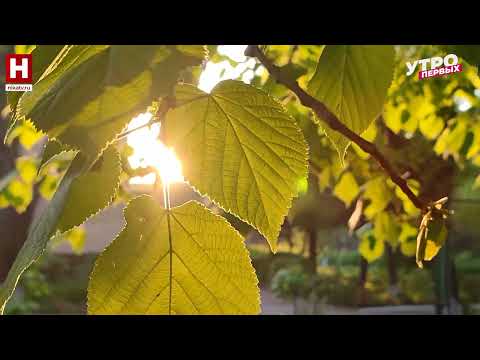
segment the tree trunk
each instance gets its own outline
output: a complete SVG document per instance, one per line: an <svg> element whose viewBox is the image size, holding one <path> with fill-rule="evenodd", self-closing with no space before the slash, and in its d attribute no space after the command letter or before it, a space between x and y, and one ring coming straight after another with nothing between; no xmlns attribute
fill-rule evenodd
<svg viewBox="0 0 480 360"><path fill-rule="evenodd" d="M360 260L360 267L359 286L359 290L360 294L359 299L359 306L363 306L367 303L367 299L365 285L367 280L368 268L368 264L367 260L362 257L361 255Z"/></svg>
<svg viewBox="0 0 480 360"><path fill-rule="evenodd" d="M309 269L311 273L315 274L317 269L317 233L314 229L310 229L308 232L309 256L308 254L309 264Z"/></svg>
<svg viewBox="0 0 480 360"><path fill-rule="evenodd" d="M388 274L389 278L389 292L393 299L396 300L398 299L399 292L397 267L395 254L394 250L390 244L386 243L385 245L387 261Z"/></svg>

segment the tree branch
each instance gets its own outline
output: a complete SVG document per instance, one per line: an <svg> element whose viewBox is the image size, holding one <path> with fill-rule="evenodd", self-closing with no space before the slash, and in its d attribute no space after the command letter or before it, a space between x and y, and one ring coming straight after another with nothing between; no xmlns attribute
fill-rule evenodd
<svg viewBox="0 0 480 360"><path fill-rule="evenodd" d="M390 177L395 184L404 192L416 207L422 210L426 209L426 204L417 197L408 186L407 182L396 171L388 160L379 151L374 144L364 139L344 125L324 104L310 95L299 86L296 80L289 77L278 67L274 65L256 45L249 45L245 51L245 56L256 57L260 62L277 82L285 86L297 96L301 104L312 109L319 119L323 120L331 129L339 132L357 145L364 151L369 154L374 158Z"/></svg>
<svg viewBox="0 0 480 360"><path fill-rule="evenodd" d="M171 97L166 97L162 101L156 114L155 113L151 120L144 124L137 127L124 132L118 135L115 141L120 141L126 138L128 135L146 127L149 127L154 124L162 121L163 118L170 108L174 108L175 100Z"/></svg>

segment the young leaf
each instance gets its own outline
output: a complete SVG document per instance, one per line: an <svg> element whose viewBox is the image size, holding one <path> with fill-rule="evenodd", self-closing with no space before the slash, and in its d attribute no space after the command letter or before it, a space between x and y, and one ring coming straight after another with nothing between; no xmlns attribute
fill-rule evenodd
<svg viewBox="0 0 480 360"><path fill-rule="evenodd" d="M393 45L326 45L320 57L316 71L308 86L309 93L322 102L349 128L358 134L364 132L372 121L381 113L388 90L393 77L394 53ZM321 125L325 132L336 148L342 160L349 143L348 139L344 138L341 134L332 130L326 126Z"/></svg>
<svg viewBox="0 0 480 360"><path fill-rule="evenodd" d="M175 83L181 70L188 66L198 64L202 59L184 54L174 47L160 46L73 46L68 52L58 66L33 87L33 91L23 95L19 103L20 114L32 120L36 126L48 135L57 139L64 144L81 150L93 161L126 125L133 116L144 110L155 99L166 94Z"/></svg>
<svg viewBox="0 0 480 360"><path fill-rule="evenodd" d="M132 200L125 209L126 226L120 234L98 258L92 272L88 289L88 314L257 314L260 310L258 282L242 237L225 219L212 213L197 202L191 201L181 206L168 211L162 208L150 196L141 196Z"/></svg>
<svg viewBox="0 0 480 360"><path fill-rule="evenodd" d="M181 85L176 88L176 108L168 113L164 127L166 142L173 147L182 162L185 178L201 193L206 194L220 206L258 229L267 239L272 250L276 250L277 239L281 225L294 197L298 191L297 185L300 180L306 177L308 149L302 134L294 119L287 114L282 106L262 91L238 81L226 80L217 85L209 95L190 85Z"/></svg>
<svg viewBox="0 0 480 360"><path fill-rule="evenodd" d="M118 176L114 180L111 173L118 174L119 170L114 167L120 167L117 151L110 147L86 175L85 171L90 167L88 161L79 153L72 162L48 206L32 224L28 233L27 238L12 266L5 281L0 288L0 314L2 314L6 303L11 296L14 290L19 278L26 268L30 266L43 252L49 240L59 227L64 231L73 226L82 222L89 216L107 205L106 200L110 201L110 197L104 194L112 194L118 184ZM100 188L92 188L100 183ZM83 197L78 192L81 188ZM87 180L94 181L90 185ZM86 204L92 207L87 209ZM99 174L103 175L101 180Z"/></svg>

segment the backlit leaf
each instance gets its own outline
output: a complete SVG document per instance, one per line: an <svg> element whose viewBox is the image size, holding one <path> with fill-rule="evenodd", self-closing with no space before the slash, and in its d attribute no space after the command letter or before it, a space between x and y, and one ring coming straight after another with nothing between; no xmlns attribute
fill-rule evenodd
<svg viewBox="0 0 480 360"><path fill-rule="evenodd" d="M146 46L98 45L84 46L76 45L71 48L58 66L49 74L34 86L33 92L24 93L19 103L20 114L33 121L36 126L51 137L56 138L64 144L82 150L92 161L107 146L135 115L145 110L152 101L167 94L176 81L181 70L190 65L198 64L201 60L184 54L173 47L163 46Z"/></svg>
<svg viewBox="0 0 480 360"><path fill-rule="evenodd" d="M434 149L437 154L458 154L464 143L465 139L467 135L468 127L468 123L462 119L457 119L456 124L453 128L448 128L444 130L437 140L435 144Z"/></svg>
<svg viewBox="0 0 480 360"><path fill-rule="evenodd" d="M351 172L347 172L343 174L340 180L337 184L334 189L334 195L343 201L347 207L350 206L351 202L356 198L360 190L360 189L352 173Z"/></svg>
<svg viewBox="0 0 480 360"><path fill-rule="evenodd" d="M49 140L45 145L41 161L39 168L39 172L49 164L54 161L58 160L71 161L75 156L78 151L76 150L70 150L59 142L55 140Z"/></svg>
<svg viewBox="0 0 480 360"><path fill-rule="evenodd" d="M126 227L98 258L91 275L88 291L88 314L257 314L260 310L258 282L242 237L224 218L214 214L198 203L191 201L169 211L162 208L150 196L140 196L131 201L125 210Z"/></svg>
<svg viewBox="0 0 480 360"><path fill-rule="evenodd" d="M427 222L427 226L421 226L417 238L417 251L416 262L421 269L423 266L423 261L429 261L433 259L437 254L440 249L444 244L447 236L447 231L445 223L443 219L439 218L435 218Z"/></svg>
<svg viewBox="0 0 480 360"><path fill-rule="evenodd" d="M370 263L378 259L383 255L384 249L384 242L379 240L374 237L373 231L369 230L363 234L360 240L359 247L358 249L360 254Z"/></svg>
<svg viewBox="0 0 480 360"><path fill-rule="evenodd" d="M46 174L43 179L38 188L40 195L47 200L50 200L53 196L58 184L58 177L48 174Z"/></svg>
<svg viewBox="0 0 480 360"><path fill-rule="evenodd" d="M369 219L373 219L375 216L377 214L385 209L392 199L392 190L388 187L386 179L382 175L369 181L365 185L365 191L363 197L371 201L365 209L365 216Z"/></svg>
<svg viewBox="0 0 480 360"><path fill-rule="evenodd" d="M316 71L309 84L308 90L311 95L322 102L350 129L358 134L362 134L382 111L387 92L393 77L393 71L394 51L393 46L385 45L326 45L318 62ZM327 135L332 141L342 159L349 144L349 140L339 133L320 123Z"/></svg>
<svg viewBox="0 0 480 360"><path fill-rule="evenodd" d="M36 178L37 174L37 168L35 159L30 157L20 157L16 159L15 164L16 169L21 179L27 184L33 184Z"/></svg>
<svg viewBox="0 0 480 360"><path fill-rule="evenodd" d="M185 177L198 191L207 195L224 209L257 228L267 239L272 250L275 251L280 228L291 205L292 199L298 192L298 182L307 176L307 145L295 120L287 114L281 105L262 91L238 81L226 80L217 85L209 95L190 85L179 85L176 90L177 107L167 114L164 130L167 143L174 148L182 163Z"/></svg>
<svg viewBox="0 0 480 360"><path fill-rule="evenodd" d="M385 211L383 211L376 215L374 219L374 235L376 239L389 243L392 247L396 247L399 243L400 227L392 215Z"/></svg>
<svg viewBox="0 0 480 360"><path fill-rule="evenodd" d="M112 202L118 188L121 168L119 154L113 147L109 147L98 161L98 165L91 169L88 173L81 175L72 182L66 201L69 206L66 206L58 220L57 228L60 232L64 232L82 223Z"/></svg>
<svg viewBox="0 0 480 360"><path fill-rule="evenodd" d="M412 257L416 255L417 240L416 242L417 237L418 229L415 227L407 223L403 223L401 226L401 231L399 236L400 246L400 250L402 254L408 257Z"/></svg>

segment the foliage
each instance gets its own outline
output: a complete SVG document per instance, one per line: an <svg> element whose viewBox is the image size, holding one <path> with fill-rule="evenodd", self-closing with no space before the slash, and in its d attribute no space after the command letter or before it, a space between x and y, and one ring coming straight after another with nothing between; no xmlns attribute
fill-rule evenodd
<svg viewBox="0 0 480 360"><path fill-rule="evenodd" d="M307 298L309 295L311 290L310 281L312 280L311 275L307 273L299 266L295 266L279 270L273 277L271 287L273 292L280 297L290 299L297 297Z"/></svg>
<svg viewBox="0 0 480 360"><path fill-rule="evenodd" d="M381 257L386 242L408 256L416 255L419 266L434 257L450 232L446 198L452 191L453 173L467 169L478 179L480 160L478 112L478 46L408 46L320 45L264 46L252 54L257 58L250 85L233 79L220 82L209 94L198 89L199 76L209 48L211 62L225 60L216 46L184 45L127 46L113 45L17 46L17 52L32 52L34 58L33 91L9 95L10 125L4 141L11 146L18 143L26 149L47 140L42 157L20 156L11 172L0 180L0 207L13 206L19 213L27 209L37 188L42 197L50 200L47 209L32 223L27 239L0 290L0 308L2 312L22 273L39 258L52 238L72 238L77 245L83 241L77 227L113 202L130 200L125 211L127 225L98 259L89 284L89 313L259 313L258 283L241 235L219 215L222 209L262 233L274 253L285 216L302 214L311 227L343 223L350 208L362 202L360 218L368 225L356 231L360 254L371 262ZM192 201L171 209L167 201L164 209L146 195L132 199L121 185L135 173L124 166L128 147L121 143L129 120L148 109L152 114L152 123L162 123L162 140L179 155L188 184L216 206L206 207ZM452 50L465 60L463 73L420 81L405 75L405 62L431 56L432 52L443 54ZM303 292L300 282L310 283L298 269L276 274L275 285L290 294ZM318 183L319 193L312 192L308 174ZM278 81L300 97L295 98Z"/></svg>

